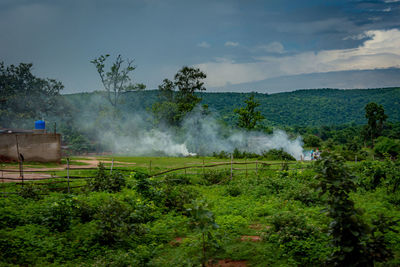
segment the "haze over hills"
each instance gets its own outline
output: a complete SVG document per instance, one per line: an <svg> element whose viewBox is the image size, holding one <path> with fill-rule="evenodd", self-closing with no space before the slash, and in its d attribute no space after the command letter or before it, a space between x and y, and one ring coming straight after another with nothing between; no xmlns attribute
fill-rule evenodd
<svg viewBox="0 0 400 267"><path fill-rule="evenodd" d="M364 124L366 121L364 108L367 103L374 102L383 105L386 113L389 117L389 121L400 121L400 88L394 88L341 90L337 89L325 89L299 90L292 92L269 94L255 93L255 99L261 104L258 108L266 118L263 124L272 126L309 125L319 126L322 125L336 125L348 123ZM230 125L235 125L237 118L233 110L244 105L244 101L251 93L215 93L209 92L199 94L202 98L202 104L207 104L211 112L218 118L226 122ZM152 104L157 101L158 90L146 90L137 92L128 92L124 94L121 110L125 116L136 113L148 113L151 109ZM100 92L94 92L92 93L83 93L64 95L69 100L70 104L78 110L82 110L82 107L94 114L99 114L106 103ZM88 118L92 115L88 114Z"/></svg>
<svg viewBox="0 0 400 267"><path fill-rule="evenodd" d="M212 87L207 91L230 92L249 92L253 91L263 93L274 93L292 91L305 88L310 89L327 88L350 89L357 89L380 88L393 87L400 86L400 68L389 68L387 69L361 70L344 71L317 73L276 77L255 82L235 84L229 84L223 87Z"/></svg>

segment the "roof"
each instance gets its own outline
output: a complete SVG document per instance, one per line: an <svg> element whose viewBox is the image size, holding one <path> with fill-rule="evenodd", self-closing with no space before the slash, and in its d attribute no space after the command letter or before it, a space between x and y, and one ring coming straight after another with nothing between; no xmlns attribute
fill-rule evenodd
<svg viewBox="0 0 400 267"><path fill-rule="evenodd" d="M4 134L21 133L33 133L33 130L18 129L8 128L0 128L0 134Z"/></svg>

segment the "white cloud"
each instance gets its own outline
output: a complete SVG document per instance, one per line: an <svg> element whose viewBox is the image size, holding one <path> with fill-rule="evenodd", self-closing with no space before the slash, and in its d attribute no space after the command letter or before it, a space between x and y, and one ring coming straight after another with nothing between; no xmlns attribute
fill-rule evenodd
<svg viewBox="0 0 400 267"><path fill-rule="evenodd" d="M232 47L236 47L239 46L239 43L237 42L227 41L226 43L225 41L225 46L230 47L228 46Z"/></svg>
<svg viewBox="0 0 400 267"><path fill-rule="evenodd" d="M360 34L348 36L342 39L345 40L350 40L348 39L355 40L360 40L364 39L368 37L366 34L367 33L360 33Z"/></svg>
<svg viewBox="0 0 400 267"><path fill-rule="evenodd" d="M280 42L275 42L277 41L273 42L272 42L266 45L262 45L257 47L257 48L265 51L269 53L277 53L281 54L285 52L284 47Z"/></svg>
<svg viewBox="0 0 400 267"><path fill-rule="evenodd" d="M400 2L400 0L384 0L385 3L393 3Z"/></svg>
<svg viewBox="0 0 400 267"><path fill-rule="evenodd" d="M396 29L386 31L382 30L366 31L364 36L369 37L361 46L352 49L324 50L317 52L306 52L283 57L271 56L258 57L256 62L246 63L238 63L226 61L218 62L208 62L196 65L208 74L207 82L208 86L215 87L225 86L227 84L236 84L256 81L279 76L336 71L355 70L362 70L380 68L400 67L400 31Z"/></svg>
<svg viewBox="0 0 400 267"><path fill-rule="evenodd" d="M212 46L210 44L204 41L196 45L199 47L204 48L209 48Z"/></svg>

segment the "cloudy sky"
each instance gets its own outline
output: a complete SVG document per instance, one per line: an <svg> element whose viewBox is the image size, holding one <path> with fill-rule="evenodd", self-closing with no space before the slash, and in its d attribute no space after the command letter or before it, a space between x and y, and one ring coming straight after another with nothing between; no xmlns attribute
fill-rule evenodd
<svg viewBox="0 0 400 267"><path fill-rule="evenodd" d="M381 76L387 70L382 86L400 85L400 0L350 1L334 0L192 0L0 0L0 60L8 64L17 64L21 62L30 62L34 64L34 73L41 77L57 78L65 85L64 93L99 90L101 86L96 71L90 60L102 54L110 54L115 58L119 53L125 58L134 59L137 67L133 75L134 81L146 84L149 89L156 88L164 78L171 78L183 65L196 66L207 73L207 87L215 91L226 91L246 85L246 90L251 90L252 84L257 85L257 90L268 92L301 88L301 81L308 80L307 86L311 88L326 87L365 88L378 86L371 82L375 74ZM353 83L347 74L360 71L359 81ZM337 85L337 78L346 77L347 84ZM364 72L369 79L362 78Z"/></svg>

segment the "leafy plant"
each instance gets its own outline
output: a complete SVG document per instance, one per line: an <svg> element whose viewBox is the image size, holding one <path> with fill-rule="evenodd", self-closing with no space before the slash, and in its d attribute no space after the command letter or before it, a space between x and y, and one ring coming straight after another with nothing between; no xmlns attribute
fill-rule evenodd
<svg viewBox="0 0 400 267"><path fill-rule="evenodd" d="M207 184L217 184L222 182L230 176L230 172L229 169L225 169L223 170L208 170L204 172L204 180L205 180Z"/></svg>
<svg viewBox="0 0 400 267"><path fill-rule="evenodd" d="M215 221L214 215L208 208L208 204L203 201L194 201L191 206L191 207L186 210L189 214L190 221L189 222L190 228L197 231L201 234L202 246L202 266L206 266L206 263L208 259L206 251L212 246L216 244L213 239L212 231L219 227Z"/></svg>
<svg viewBox="0 0 400 267"><path fill-rule="evenodd" d="M104 245L122 245L132 238L137 238L141 236L146 232L142 224L146 222L151 217L144 213L142 209L146 209L146 206L138 207L134 204L134 206L127 205L128 203L120 201L114 197L107 198L98 209L94 217L97 221L98 237L99 242Z"/></svg>
<svg viewBox="0 0 400 267"><path fill-rule="evenodd" d="M20 187L18 193L21 197L30 199L39 200L41 197L42 189L41 191L38 187L31 183L25 183L24 185Z"/></svg>
<svg viewBox="0 0 400 267"><path fill-rule="evenodd" d="M72 196L68 195L63 195L61 198L49 204L44 211L42 223L48 227L53 230L56 230L60 232L63 232L69 229L71 225L73 206L74 206Z"/></svg>
<svg viewBox="0 0 400 267"><path fill-rule="evenodd" d="M262 236L263 239L274 244L279 244L280 248L283 249L283 253L287 255L288 254L293 256L300 265L315 265L320 263L327 254L329 249L326 246L327 239L325 234L318 228L307 223L304 215L297 214L292 211L283 211L275 214L268 218L269 226Z"/></svg>
<svg viewBox="0 0 400 267"><path fill-rule="evenodd" d="M91 191L98 191L115 192L119 192L125 186L126 182L124 177L120 172L116 171L110 174L105 168L103 163L99 163L97 172L94 178L89 180L88 185Z"/></svg>

